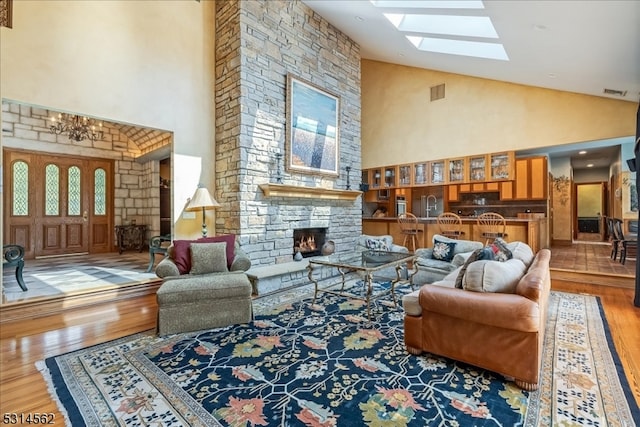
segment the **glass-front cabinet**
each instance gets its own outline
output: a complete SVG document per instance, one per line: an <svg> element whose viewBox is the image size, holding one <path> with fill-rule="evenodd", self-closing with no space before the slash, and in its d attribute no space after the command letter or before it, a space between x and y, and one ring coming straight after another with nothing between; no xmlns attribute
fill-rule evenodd
<svg viewBox="0 0 640 427"><path fill-rule="evenodd" d="M425 185L429 182L427 180L428 168L428 164L425 162L414 163L413 171L414 175L413 176L413 185L419 186L421 185Z"/></svg>
<svg viewBox="0 0 640 427"><path fill-rule="evenodd" d="M412 165L398 165L398 187L406 187L411 186L412 182L411 175L412 169Z"/></svg>
<svg viewBox="0 0 640 427"><path fill-rule="evenodd" d="M370 188L373 189L377 189L382 187L382 169L379 168L375 168L370 170Z"/></svg>
<svg viewBox="0 0 640 427"><path fill-rule="evenodd" d="M482 182L487 180L487 155L480 155L478 156L469 156L469 182Z"/></svg>
<svg viewBox="0 0 640 427"><path fill-rule="evenodd" d="M438 160L429 162L429 184L444 184L446 180L445 169L445 160Z"/></svg>
<svg viewBox="0 0 640 427"><path fill-rule="evenodd" d="M361 182L363 186L369 186L370 184L370 171L366 169L363 169L361 173Z"/></svg>
<svg viewBox="0 0 640 427"><path fill-rule="evenodd" d="M514 168L514 155L512 151L507 153L497 153L489 155L490 159L490 181L501 180L505 180L512 179L513 172L512 171Z"/></svg>
<svg viewBox="0 0 640 427"><path fill-rule="evenodd" d="M384 186L388 188L389 187L395 187L396 185L396 168L394 167L386 167L384 170Z"/></svg>
<svg viewBox="0 0 640 427"><path fill-rule="evenodd" d="M466 181L465 172L466 168L465 167L465 158L460 158L458 159L452 159L448 160L448 183L463 183Z"/></svg>

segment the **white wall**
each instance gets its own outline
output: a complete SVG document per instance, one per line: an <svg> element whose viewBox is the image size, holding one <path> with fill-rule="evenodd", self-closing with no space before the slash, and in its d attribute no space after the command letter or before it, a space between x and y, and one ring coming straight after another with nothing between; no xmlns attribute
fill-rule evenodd
<svg viewBox="0 0 640 427"><path fill-rule="evenodd" d="M13 29L0 28L0 96L4 99L69 112L75 112L107 120L171 131L174 136L173 147L174 218L178 219L186 201L196 189L198 182L202 182L214 191L214 124L213 103L214 3L190 1L58 1L17 1L13 3ZM202 221L199 217L193 220L177 221L176 234L189 235L198 233ZM213 219L207 221L213 226Z"/></svg>

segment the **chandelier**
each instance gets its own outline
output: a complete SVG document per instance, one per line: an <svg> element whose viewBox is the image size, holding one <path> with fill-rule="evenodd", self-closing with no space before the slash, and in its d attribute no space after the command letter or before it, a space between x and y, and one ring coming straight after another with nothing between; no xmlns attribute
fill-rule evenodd
<svg viewBox="0 0 640 427"><path fill-rule="evenodd" d="M52 116L51 121L50 132L59 135L68 133L69 140L80 141L88 139L94 142L103 138L102 122L98 123L96 127L96 121L85 116L65 114L60 113L57 118Z"/></svg>

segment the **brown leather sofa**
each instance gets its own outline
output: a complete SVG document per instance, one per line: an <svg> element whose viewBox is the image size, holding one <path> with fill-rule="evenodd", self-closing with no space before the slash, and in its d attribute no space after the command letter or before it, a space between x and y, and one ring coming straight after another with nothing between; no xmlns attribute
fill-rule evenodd
<svg viewBox="0 0 640 427"><path fill-rule="evenodd" d="M514 293L478 292L434 284L423 285L418 291L405 297L403 303L405 310L404 326L405 330L405 343L407 351L416 355L427 352L449 358L493 371L515 381L516 385L526 390L534 390L538 388L550 285L549 264L551 253L548 249L541 249L531 262L523 267L524 275L515 281Z"/></svg>

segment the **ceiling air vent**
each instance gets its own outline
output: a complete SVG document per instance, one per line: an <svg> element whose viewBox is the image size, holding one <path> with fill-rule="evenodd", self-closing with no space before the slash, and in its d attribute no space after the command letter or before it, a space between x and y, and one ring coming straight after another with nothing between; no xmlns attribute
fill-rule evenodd
<svg viewBox="0 0 640 427"><path fill-rule="evenodd" d="M441 99L445 98L445 84L439 84L441 85L433 86L430 88L431 92L430 98L431 102Z"/></svg>
<svg viewBox="0 0 640 427"><path fill-rule="evenodd" d="M619 90L609 89L605 88L603 91L604 94L610 95L623 97L626 96L627 92L626 90Z"/></svg>

